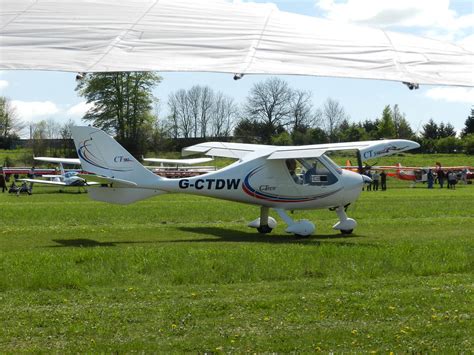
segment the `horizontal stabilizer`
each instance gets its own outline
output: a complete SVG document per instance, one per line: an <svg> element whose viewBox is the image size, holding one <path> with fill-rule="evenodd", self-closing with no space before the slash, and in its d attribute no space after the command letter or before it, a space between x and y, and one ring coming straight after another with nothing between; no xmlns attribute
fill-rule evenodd
<svg viewBox="0 0 474 355"><path fill-rule="evenodd" d="M92 181L93 182L100 184L115 184L121 186L130 187L134 187L139 186L134 182L116 178L114 178L103 176L87 174L79 174L80 177L84 178L87 182L90 185Z"/></svg>

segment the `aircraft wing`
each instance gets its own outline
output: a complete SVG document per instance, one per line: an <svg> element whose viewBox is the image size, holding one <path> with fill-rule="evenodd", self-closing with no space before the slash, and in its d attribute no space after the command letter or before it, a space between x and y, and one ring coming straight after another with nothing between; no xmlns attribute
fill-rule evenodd
<svg viewBox="0 0 474 355"><path fill-rule="evenodd" d="M65 183L61 181L56 181L37 179L18 179L18 181L23 181L38 184L52 185L59 186L67 186L66 183Z"/></svg>
<svg viewBox="0 0 474 355"><path fill-rule="evenodd" d="M363 160L371 159L394 154L409 150L418 148L420 146L418 143L408 140L394 139L392 140L364 141L358 142L336 143L312 145L300 146L275 147L274 151L270 153L267 159L281 159L313 157L317 157L328 151L353 150L359 151L360 155Z"/></svg>
<svg viewBox="0 0 474 355"><path fill-rule="evenodd" d="M73 164L80 165L80 161L77 157L77 159L73 158L64 158L44 157L34 157L35 160L41 161L54 163Z"/></svg>
<svg viewBox="0 0 474 355"><path fill-rule="evenodd" d="M198 153L201 153L210 156L232 158L237 159L241 159L250 153L274 148L278 148L275 146L262 145L254 144L238 143L216 142L208 142L195 145L189 147L183 148L182 153L183 156L186 156Z"/></svg>
<svg viewBox="0 0 474 355"><path fill-rule="evenodd" d="M170 164L185 165L201 164L214 160L211 158L203 158L183 159L175 159L155 158L143 158L144 161L159 163Z"/></svg>
<svg viewBox="0 0 474 355"><path fill-rule="evenodd" d="M262 156L268 155L268 159L283 159L313 157L317 157L328 151L353 150L358 150L363 160L376 158L418 148L419 144L413 141L397 139L388 140L366 141L322 144L298 146L281 146L219 142L207 142L188 147L183 149L182 154L187 155L198 153L202 153L206 155L241 159L251 153L260 152Z"/></svg>
<svg viewBox="0 0 474 355"><path fill-rule="evenodd" d="M0 70L16 69L53 70L80 72L155 71L191 71L248 74L285 74L377 79L423 84L474 86L474 54L471 50L447 42L357 25L352 25L281 11L273 4L218 0L129 0L123 1L101 0L1 0L0 20Z"/></svg>

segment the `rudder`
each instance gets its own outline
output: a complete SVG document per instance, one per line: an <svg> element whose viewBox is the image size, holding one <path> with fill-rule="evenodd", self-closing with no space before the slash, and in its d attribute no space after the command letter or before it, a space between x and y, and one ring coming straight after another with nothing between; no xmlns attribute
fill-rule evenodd
<svg viewBox="0 0 474 355"><path fill-rule="evenodd" d="M139 186L147 186L161 179L161 178L147 169L139 162L124 148L110 136L101 130L90 126L78 126L71 129L76 148L83 170L98 175L135 182Z"/></svg>

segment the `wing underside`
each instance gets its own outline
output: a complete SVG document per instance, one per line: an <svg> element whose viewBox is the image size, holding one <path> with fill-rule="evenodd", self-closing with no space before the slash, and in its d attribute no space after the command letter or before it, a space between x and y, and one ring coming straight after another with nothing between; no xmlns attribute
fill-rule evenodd
<svg viewBox="0 0 474 355"><path fill-rule="evenodd" d="M277 146L236 143L211 142L203 143L183 149L183 155L199 153L212 156L218 156L232 158L243 159L252 153L261 153L260 156L267 156L268 160L313 157L317 157L329 151L353 150L358 151L363 160L371 159L394 154L409 150L418 148L419 144L413 141L396 139L394 140L385 140L323 144L299 146Z"/></svg>
<svg viewBox="0 0 474 355"><path fill-rule="evenodd" d="M388 80L422 84L474 86L474 52L457 45L442 41L358 25L352 25L281 11L273 4L260 4L249 2L217 0L164 0L156 1L134 0L121 1L109 0L1 0L0 20L0 70L17 69L50 70L81 72L152 71L211 72L250 74L287 74Z"/></svg>

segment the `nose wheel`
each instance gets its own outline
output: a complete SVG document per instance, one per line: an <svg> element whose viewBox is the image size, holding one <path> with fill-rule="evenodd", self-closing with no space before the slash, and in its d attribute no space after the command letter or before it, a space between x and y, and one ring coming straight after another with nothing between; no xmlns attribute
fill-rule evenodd
<svg viewBox="0 0 474 355"><path fill-rule="evenodd" d="M348 218L344 206L340 206L335 209L335 210L339 218L339 222L336 223L333 227L333 229L338 230L343 234L346 235L350 235L357 226L357 222L353 219L352 218Z"/></svg>

